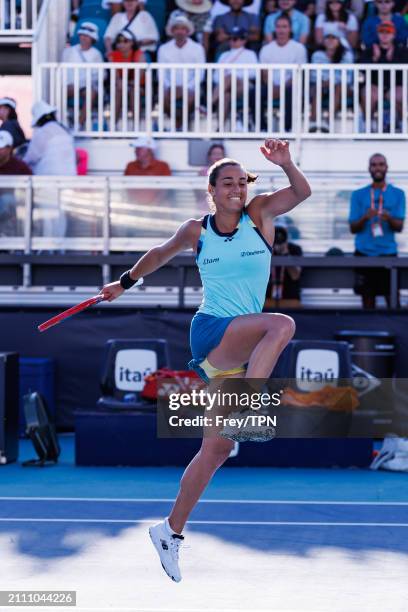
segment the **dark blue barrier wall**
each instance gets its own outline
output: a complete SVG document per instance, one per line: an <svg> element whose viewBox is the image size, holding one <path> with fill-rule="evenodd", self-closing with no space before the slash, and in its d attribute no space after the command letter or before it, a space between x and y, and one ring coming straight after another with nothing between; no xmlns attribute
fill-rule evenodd
<svg viewBox="0 0 408 612"><path fill-rule="evenodd" d="M76 316L42 334L37 332L37 325L62 310L28 309L15 310L2 308L0 312L0 351L16 351L23 357L52 357L56 362L56 389L57 423L60 428L73 428L73 410L94 407L99 395L99 379L105 342L111 338L143 337L148 338L166 338L169 342L172 367L183 369L190 358L189 347L189 326L193 313L158 310L140 312L114 308L96 309ZM396 367L398 376L408 377L408 312L379 312L370 314L360 311L296 311L291 313L297 324L296 339L333 339L335 332L342 329L383 330L393 333L396 338L397 352Z"/></svg>

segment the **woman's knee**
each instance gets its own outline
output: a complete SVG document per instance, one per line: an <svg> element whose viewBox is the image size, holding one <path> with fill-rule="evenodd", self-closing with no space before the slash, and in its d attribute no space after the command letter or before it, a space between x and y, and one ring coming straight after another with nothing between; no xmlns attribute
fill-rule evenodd
<svg viewBox="0 0 408 612"><path fill-rule="evenodd" d="M286 343L290 341L293 337L295 333L296 329L296 325L294 319L288 315L280 314L273 314L270 319L268 323L267 333L273 335L275 339L279 339L281 341Z"/></svg>

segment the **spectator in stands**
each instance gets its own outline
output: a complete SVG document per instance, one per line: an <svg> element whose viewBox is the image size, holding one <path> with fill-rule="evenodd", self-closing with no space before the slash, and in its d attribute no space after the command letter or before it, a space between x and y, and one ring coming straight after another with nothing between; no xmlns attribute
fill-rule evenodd
<svg viewBox="0 0 408 612"><path fill-rule="evenodd" d="M335 34L346 41L346 45L354 49L358 46L359 32L359 25L356 17L345 8L345 0L328 0L326 7L325 14L321 14L317 16L315 24L314 38L317 45L323 45L324 37L327 33Z"/></svg>
<svg viewBox="0 0 408 612"><path fill-rule="evenodd" d="M276 64L288 63L291 64L300 64L307 63L307 53L306 48L303 44L292 39L291 22L290 18L286 13L282 13L275 22L274 27L274 40L262 47L259 56L260 63L264 63L271 64L271 68ZM273 100L280 100L280 83L281 75L279 70L273 70L273 83L272 100L267 100L268 90L267 86L268 80L268 72L263 70L263 82L262 93L263 109L266 105L273 104ZM290 70L286 70L284 74L285 82L285 118L284 123L286 131L290 131L292 122L292 79ZM265 119L263 115L262 121L263 121L262 129L266 129Z"/></svg>
<svg viewBox="0 0 408 612"><path fill-rule="evenodd" d="M102 0L102 5L101 3L102 8L111 10L110 11L112 16L122 11L123 7L123 0ZM145 2L141 2L139 3L145 5Z"/></svg>
<svg viewBox="0 0 408 612"><path fill-rule="evenodd" d="M310 31L310 21L307 16L294 8L297 0L278 0L279 11L271 15L266 19L264 27L264 39L266 43L270 43L273 39L273 34L275 33L277 20L283 12L289 16L291 24L291 33L294 40L302 44L306 44Z"/></svg>
<svg viewBox="0 0 408 612"><path fill-rule="evenodd" d="M128 163L124 172L125 176L170 176L172 171L166 162L155 159L155 144L152 138L140 137L130 145L134 148L135 152L136 160ZM146 205L154 205L158 203L164 192L157 189L128 189L127 192L128 201L132 203Z"/></svg>
<svg viewBox="0 0 408 612"><path fill-rule="evenodd" d="M131 31L125 29L118 33L113 45L113 49L108 56L110 62L124 62L135 63L146 62L146 58L144 52L138 48L138 44ZM117 70L115 76L116 78L115 85L116 105L115 103L116 117L117 121L122 113L123 79L123 70ZM127 108L132 112L134 106L134 102L136 75L134 70L127 70ZM139 89L144 87L145 76L144 71L141 71L139 81ZM139 96L139 91L135 93Z"/></svg>
<svg viewBox="0 0 408 612"><path fill-rule="evenodd" d="M353 63L353 54L348 47L346 40L340 36L336 29L332 33L328 30L324 38L324 50L318 50L314 52L311 59L311 63L318 64L332 64ZM310 71L311 95L311 119L310 132L316 132L319 127L324 132L329 132L329 127L325 121L319 126L316 125L317 105L317 89L316 85L317 79L317 75L315 71ZM342 73L339 71L334 71L334 113L339 112L341 105L341 87ZM322 102L326 101L329 95L330 79L329 71L324 70L321 77L322 83L321 90ZM350 86L352 81L352 72L348 71L347 78L347 85Z"/></svg>
<svg viewBox="0 0 408 612"><path fill-rule="evenodd" d="M13 141L14 147L18 147L26 142L26 137L19 123L16 111L17 103L13 98L8 97L0 98L0 120L2 123L0 129L10 133Z"/></svg>
<svg viewBox="0 0 408 612"><path fill-rule="evenodd" d="M235 27L230 31L229 44L230 49L222 53L219 57L217 63L236 64L258 64L257 54L253 51L245 48L248 38L248 32L241 28ZM226 69L223 73L224 120L231 116L232 110L231 103L233 76L231 69ZM235 71L236 106L235 113L237 113L237 109L242 101L242 97L244 85L244 70ZM220 92L220 87L219 83L220 73L216 70L214 73L214 81L216 85L213 94L213 101L214 105L218 104ZM238 116L236 124L236 128L239 132L243 129L242 116L238 110ZM248 70L248 84L255 78L255 70Z"/></svg>
<svg viewBox="0 0 408 612"><path fill-rule="evenodd" d="M79 40L79 44L64 49L62 56L62 63L103 63L103 58L100 52L94 45L99 39L98 27L93 22L83 22L78 30ZM79 122L82 127L85 123L87 107L86 102L86 97L87 71L79 69L78 80L78 92L75 91L75 73L74 69L67 70L67 94L72 98L79 94ZM91 108L93 108L97 99L98 91L98 70L92 70L91 75L91 88L88 94L91 98ZM100 81L103 85L103 74Z"/></svg>
<svg viewBox="0 0 408 612"><path fill-rule="evenodd" d="M248 40L247 44L248 48L257 51L259 50L261 37L260 24L260 16L250 13L243 9L250 4L250 0L222 0L224 4L228 4L230 8L228 12L215 18L213 25L213 30L216 44L215 57L224 51L228 50L228 44L231 32L234 27L240 28L248 32Z"/></svg>
<svg viewBox="0 0 408 612"><path fill-rule="evenodd" d="M395 27L395 39L398 44L406 45L408 37L408 25L402 16L393 12L394 6L393 0L375 0L375 5L377 9L377 14L366 18L362 25L361 36L362 42L365 47L370 47L375 44L379 43L378 31L377 27L382 22L388 22L392 21Z"/></svg>
<svg viewBox="0 0 408 612"><path fill-rule="evenodd" d="M217 17L226 13L229 12L230 8L229 3L225 1L221 0L215 0L212 7L211 12L212 23ZM261 12L261 6L262 0L250 0L244 7L245 12L247 12L257 16L259 16Z"/></svg>
<svg viewBox="0 0 408 612"><path fill-rule="evenodd" d="M202 44L207 54L209 47L209 37L212 30L212 20L210 11L212 7L211 0L175 0L176 6L179 7L170 14L170 19L183 14L194 26L194 35L191 37L198 43Z"/></svg>
<svg viewBox="0 0 408 612"><path fill-rule="evenodd" d="M140 49L151 54L155 52L160 35L156 24L153 17L149 12L144 10L144 5L137 0L123 0L124 11L114 15L109 23L104 35L105 48L107 57L112 48L112 45L118 33L126 29L131 31L137 41Z"/></svg>
<svg viewBox="0 0 408 612"><path fill-rule="evenodd" d="M155 142L150 138L140 137L130 145L135 149L136 160L128 163L124 172L125 176L171 176L171 171L169 166L166 162L155 159Z"/></svg>
<svg viewBox="0 0 408 612"><path fill-rule="evenodd" d="M32 171L26 163L13 155L13 138L10 132L6 130L0 130L0 175L31 175Z"/></svg>
<svg viewBox="0 0 408 612"><path fill-rule="evenodd" d="M13 156L13 139L11 133L3 129L0 133L0 176L9 175L28 175L32 174L31 169L21 160ZM3 186L0 190L0 236L15 236L17 231L16 198L14 188L6 188Z"/></svg>
<svg viewBox="0 0 408 612"><path fill-rule="evenodd" d="M379 43L375 43L369 48L364 51L361 57L361 63L386 64L404 64L408 63L408 51L406 46L396 45L396 28L392 21L380 22L377 27ZM403 97L403 76L402 71L395 71L395 102L397 129L401 126L397 125L402 119ZM379 78L378 71L374 70L371 73L371 87L369 92L371 108L371 115L377 110L379 94L378 80ZM391 76L390 71L385 70L383 73L383 100L391 101ZM390 113L388 110L384 112L383 121L383 127L384 131L389 131L390 127ZM361 103L363 114L365 113L366 106L367 89L365 85L362 90Z"/></svg>
<svg viewBox="0 0 408 612"><path fill-rule="evenodd" d="M269 15L272 15L278 13L277 0L263 0L263 2L261 10L261 32L264 32L264 28L265 22Z"/></svg>
<svg viewBox="0 0 408 612"><path fill-rule="evenodd" d="M224 145L221 143L213 143L209 148L207 152L207 166L201 169L198 176L207 176L208 169L215 163L226 157L226 153Z"/></svg>
<svg viewBox="0 0 408 612"><path fill-rule="evenodd" d="M74 143L73 139L68 130L60 123L56 120L56 108L43 101L38 101L33 105L32 110L34 132L23 161L30 166L34 174L39 175L67 175L72 176L77 174L76 167L76 157Z"/></svg>
<svg viewBox="0 0 408 612"><path fill-rule="evenodd" d="M394 234L402 231L405 215L405 196L404 191L386 182L386 176L388 169L386 158L381 153L376 153L369 158L369 170L372 180L371 184L352 193L349 220L351 233L356 235L355 242L355 255L365 257L388 257L397 255L397 245ZM374 308L376 295L385 295L388 305L390 305L390 282L389 273L386 268L356 269L355 293L362 295L363 308Z"/></svg>
<svg viewBox="0 0 408 612"><path fill-rule="evenodd" d="M300 307L301 291L300 279L301 275L301 267L297 266L289 265L272 267L266 294L265 308L288 307ZM288 232L285 225L278 221L275 227L275 236L273 248L273 254L280 257L293 256L302 256L303 252L301 247L293 243L288 240Z"/></svg>
<svg viewBox="0 0 408 612"><path fill-rule="evenodd" d="M349 8L351 13L360 21L363 17L367 0L352 0L347 3L347 7ZM315 11L317 15L323 14L324 16L328 2L328 0L316 0Z"/></svg>
<svg viewBox="0 0 408 612"><path fill-rule="evenodd" d="M190 36L194 33L194 25L183 15L180 15L170 18L166 26L166 34L173 38L159 47L158 54L158 63L177 63L181 64L204 63L206 61L204 48L200 44L193 41ZM194 102L195 74L194 70L187 71L187 100L184 100L183 89L183 71L178 68L175 72L176 129L180 129L182 125L183 107L182 109L183 102L187 104L190 112ZM164 84L164 110L169 115L171 114L172 96L171 86L172 88L171 70L165 70L163 74ZM203 81L204 73L201 69L200 74L200 81Z"/></svg>

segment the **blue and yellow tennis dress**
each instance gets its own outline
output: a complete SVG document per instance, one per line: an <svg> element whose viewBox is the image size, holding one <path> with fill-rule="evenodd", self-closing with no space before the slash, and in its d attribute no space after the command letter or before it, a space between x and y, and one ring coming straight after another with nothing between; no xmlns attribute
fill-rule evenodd
<svg viewBox="0 0 408 612"><path fill-rule="evenodd" d="M236 316L262 312L270 271L272 250L244 208L237 227L232 232L224 233L217 229L214 215L207 214L203 219L196 259L203 286L203 300L191 323L190 340L193 359L188 366L195 370L208 382L210 378L223 374L208 363L207 356L221 341L227 327ZM242 371L241 367L236 371Z"/></svg>

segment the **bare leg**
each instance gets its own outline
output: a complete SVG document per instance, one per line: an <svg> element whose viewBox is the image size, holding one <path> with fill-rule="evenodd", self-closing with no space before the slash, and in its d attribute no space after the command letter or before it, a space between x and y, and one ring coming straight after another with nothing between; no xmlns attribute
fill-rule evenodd
<svg viewBox="0 0 408 612"><path fill-rule="evenodd" d="M233 441L227 440L220 437L214 438L203 438L202 446L200 450L195 456L187 467L182 477L180 484L180 489L175 503L169 517L169 523L172 529L177 533L181 533L191 512L216 471L227 459L234 445Z"/></svg>
<svg viewBox="0 0 408 612"><path fill-rule="evenodd" d="M208 359L211 364L222 370L227 370L249 362L246 377L265 379L270 375L280 354L293 335L295 330L294 320L285 315L262 313L264 314L239 316L231 322L226 331L220 344L208 354ZM169 517L169 522L172 529L178 533L182 531L189 515L216 471L227 459L234 444L232 441L210 436L204 439L200 450L187 467L182 477L178 496ZM212 390L218 385L220 381L213 381Z"/></svg>

